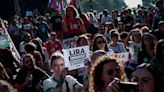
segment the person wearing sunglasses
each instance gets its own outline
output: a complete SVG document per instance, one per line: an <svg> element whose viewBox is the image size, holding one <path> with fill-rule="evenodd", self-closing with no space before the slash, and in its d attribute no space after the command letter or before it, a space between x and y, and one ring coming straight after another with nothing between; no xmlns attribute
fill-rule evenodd
<svg viewBox="0 0 164 92"><path fill-rule="evenodd" d="M108 44L106 39L103 35L98 33L98 34L95 35L92 42L91 51L93 51L93 52L97 50L102 50L106 51L109 55L114 53L114 51L113 50L108 48Z"/></svg>
<svg viewBox="0 0 164 92"><path fill-rule="evenodd" d="M89 92L107 92L106 87L107 89L108 84L112 82L115 78L118 78L123 81L126 81L126 77L124 72L122 70L124 69L120 69L120 67L116 61L116 60L111 58L108 56L103 56L99 58L98 58L95 63L91 68L90 74L89 77Z"/></svg>
<svg viewBox="0 0 164 92"><path fill-rule="evenodd" d="M132 74L132 80L131 78L132 82L133 82L137 83L136 88L137 88L137 92L159 92L157 91L156 90L156 82L157 84L155 77L156 79L154 72L152 71L154 71L152 67L151 69L151 65L146 63L141 63L143 64L138 65L136 69ZM107 89L108 91L106 92L125 92L123 89L122 90L119 84L120 82L119 80L115 80L113 81L108 85ZM129 92L131 92L130 90Z"/></svg>

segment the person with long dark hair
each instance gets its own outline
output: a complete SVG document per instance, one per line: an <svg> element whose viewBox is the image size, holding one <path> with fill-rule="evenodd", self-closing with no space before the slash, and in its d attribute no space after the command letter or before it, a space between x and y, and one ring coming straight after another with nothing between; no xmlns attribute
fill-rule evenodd
<svg viewBox="0 0 164 92"><path fill-rule="evenodd" d="M164 70L163 72L164 68L164 39L162 39L158 41L155 48L155 59L152 61L151 66L153 69L154 67L155 76L156 74L157 84L157 92L164 92L163 86L164 84Z"/></svg>
<svg viewBox="0 0 164 92"><path fill-rule="evenodd" d="M141 41L142 46L141 49L142 47L141 51L138 52L138 64L144 63L148 63L152 62L152 58L153 59L155 55L154 48L155 50L155 45L157 40L155 36L151 34L145 33L142 38L142 43Z"/></svg>

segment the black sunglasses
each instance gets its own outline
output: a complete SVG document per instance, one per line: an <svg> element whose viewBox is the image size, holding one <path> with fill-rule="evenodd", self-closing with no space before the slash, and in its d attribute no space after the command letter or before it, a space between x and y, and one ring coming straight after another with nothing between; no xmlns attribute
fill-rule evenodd
<svg viewBox="0 0 164 92"><path fill-rule="evenodd" d="M98 44L105 43L105 41L97 41Z"/></svg>

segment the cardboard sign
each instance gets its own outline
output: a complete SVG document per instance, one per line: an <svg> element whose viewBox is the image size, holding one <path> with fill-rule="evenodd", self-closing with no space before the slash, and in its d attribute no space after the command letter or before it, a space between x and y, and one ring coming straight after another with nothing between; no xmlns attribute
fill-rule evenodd
<svg viewBox="0 0 164 92"><path fill-rule="evenodd" d="M81 47L71 48L69 49L65 49L63 50L65 59L65 66L68 67L68 70L72 70L82 68L86 65L84 65L84 60L88 58L89 58L89 46L82 46Z"/></svg>
<svg viewBox="0 0 164 92"><path fill-rule="evenodd" d="M5 35L0 35L0 48L5 48L10 47L9 41L8 40L7 35L3 34Z"/></svg>
<svg viewBox="0 0 164 92"><path fill-rule="evenodd" d="M76 41L77 37L73 37L73 38L64 39L62 40L64 49L72 48L76 47Z"/></svg>
<svg viewBox="0 0 164 92"><path fill-rule="evenodd" d="M121 53L117 53L110 55L111 57L116 59L117 62L127 62L129 59L129 53L127 52L123 52Z"/></svg>

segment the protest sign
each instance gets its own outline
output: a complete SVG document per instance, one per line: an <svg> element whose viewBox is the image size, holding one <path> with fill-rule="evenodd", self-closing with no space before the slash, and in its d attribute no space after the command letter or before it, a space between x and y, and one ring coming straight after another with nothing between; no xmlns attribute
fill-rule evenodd
<svg viewBox="0 0 164 92"><path fill-rule="evenodd" d="M9 41L8 40L7 35L3 34L4 35L0 35L0 48L5 48L10 47Z"/></svg>
<svg viewBox="0 0 164 92"><path fill-rule="evenodd" d="M69 49L65 49L63 50L65 59L65 66L68 67L68 70L72 70L82 68L86 65L84 65L84 60L88 58L89 58L89 46L82 46L81 47L71 48Z"/></svg>
<svg viewBox="0 0 164 92"><path fill-rule="evenodd" d="M129 59L129 53L127 52L123 52L121 53L117 53L110 55L111 57L117 60L117 62L127 62Z"/></svg>
<svg viewBox="0 0 164 92"><path fill-rule="evenodd" d="M73 37L73 38L64 39L62 40L64 49L72 48L76 47L76 41L77 37Z"/></svg>

